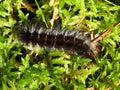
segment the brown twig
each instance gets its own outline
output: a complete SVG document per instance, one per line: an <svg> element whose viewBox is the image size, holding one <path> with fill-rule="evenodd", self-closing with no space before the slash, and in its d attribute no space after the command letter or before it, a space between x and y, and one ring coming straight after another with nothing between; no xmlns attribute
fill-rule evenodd
<svg viewBox="0 0 120 90"><path fill-rule="evenodd" d="M29 10L34 13L36 11L26 2L23 3L22 1L21 8L23 8Z"/></svg>
<svg viewBox="0 0 120 90"><path fill-rule="evenodd" d="M111 29L107 29L106 31L102 33L97 37L90 42L95 43L97 42L107 35L107 34L111 32ZM120 25L120 21L119 21L113 25L115 26L113 27L118 27L116 26Z"/></svg>

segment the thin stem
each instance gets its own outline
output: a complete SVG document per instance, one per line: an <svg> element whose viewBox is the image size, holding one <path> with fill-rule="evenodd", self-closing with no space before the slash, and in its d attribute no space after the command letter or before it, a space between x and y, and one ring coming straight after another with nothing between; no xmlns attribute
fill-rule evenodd
<svg viewBox="0 0 120 90"><path fill-rule="evenodd" d="M107 34L111 32L111 29L107 29L106 31L102 33L97 37L90 42L95 43L97 42L107 35ZM120 25L120 21L119 21L113 25L115 26L113 27L118 27L116 26Z"/></svg>

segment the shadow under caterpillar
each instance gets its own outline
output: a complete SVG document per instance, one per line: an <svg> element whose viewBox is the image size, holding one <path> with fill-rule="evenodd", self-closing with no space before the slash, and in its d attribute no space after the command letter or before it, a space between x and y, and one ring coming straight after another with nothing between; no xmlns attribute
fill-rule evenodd
<svg viewBox="0 0 120 90"><path fill-rule="evenodd" d="M40 45L38 46L45 48L43 47L52 48L61 49L61 48L68 52L77 52L77 54L81 57L89 58L94 60L96 56L98 56L101 50L100 46L98 45L98 41L101 39L112 30L109 29L107 30L94 39L92 41L89 36L85 35L85 34L81 29L79 30L71 30L73 31L66 29L68 28L60 28L60 26L55 26L49 29L45 28L45 27L38 23L32 24L34 23L28 23L30 24L25 25L27 24L21 24L17 26L16 30L18 30L18 39L24 43L28 44L31 43L33 45ZM118 23L114 24L114 27L118 26L120 23L120 22L116 22Z"/></svg>

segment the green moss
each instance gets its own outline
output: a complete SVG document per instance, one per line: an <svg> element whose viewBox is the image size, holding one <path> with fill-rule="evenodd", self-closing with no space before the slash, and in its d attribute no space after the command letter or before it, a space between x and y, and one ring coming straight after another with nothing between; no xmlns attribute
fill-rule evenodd
<svg viewBox="0 0 120 90"><path fill-rule="evenodd" d="M56 0L52 3L53 0L49 1L41 0L28 2L27 0L24 1L20 0L4 0L0 2L0 89L5 90L34 90L41 89L50 90L54 89L67 90L85 90L90 87L95 88L98 90L104 90L108 88L112 88L114 90L119 90L120 80L120 49L119 45L120 41L120 27L114 28L113 25L115 22L119 21L120 17L120 5L119 0L72 0L74 1L68 0ZM30 51L27 46L21 44L14 36L13 29L18 22L22 22L32 17L32 14L41 19L46 25L47 28L50 23L51 17L53 21L57 18L53 16L53 12L57 16L61 18L63 27L68 27L72 29L75 28L80 28L78 27L84 28L87 32L91 31L95 34L99 34L109 28L113 31L105 37L100 42L103 51L100 56L96 58L96 63L89 59L84 58L80 58L76 55L71 56L64 52L60 51L52 51L48 54L43 50L37 50L30 56ZM55 12L56 9L59 12ZM26 10L26 13L23 11ZM35 6L35 8L32 7Z"/></svg>

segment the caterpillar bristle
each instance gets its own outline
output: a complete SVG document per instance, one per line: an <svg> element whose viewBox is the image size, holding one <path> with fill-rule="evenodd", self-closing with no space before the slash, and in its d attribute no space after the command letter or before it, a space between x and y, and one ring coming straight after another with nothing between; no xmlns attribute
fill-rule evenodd
<svg viewBox="0 0 120 90"><path fill-rule="evenodd" d="M90 58L91 59L95 59L95 57L96 57L98 53L97 49L93 47L93 45L92 43L91 45L91 41L90 38L89 38L85 35L84 34L83 30L79 29L81 30L69 30L66 28L54 27L56 26L52 27L54 28L48 29L44 27L43 27L37 23L38 24L35 24L29 23L29 25L21 24L18 26L20 28L17 28L18 32L18 39L24 43L29 44L30 42L33 46L37 44L38 45L41 47L54 48L61 49L62 47L65 51L70 52L68 51L72 52L70 51L75 52L77 52L80 57ZM96 44L94 45L94 46L98 45Z"/></svg>

